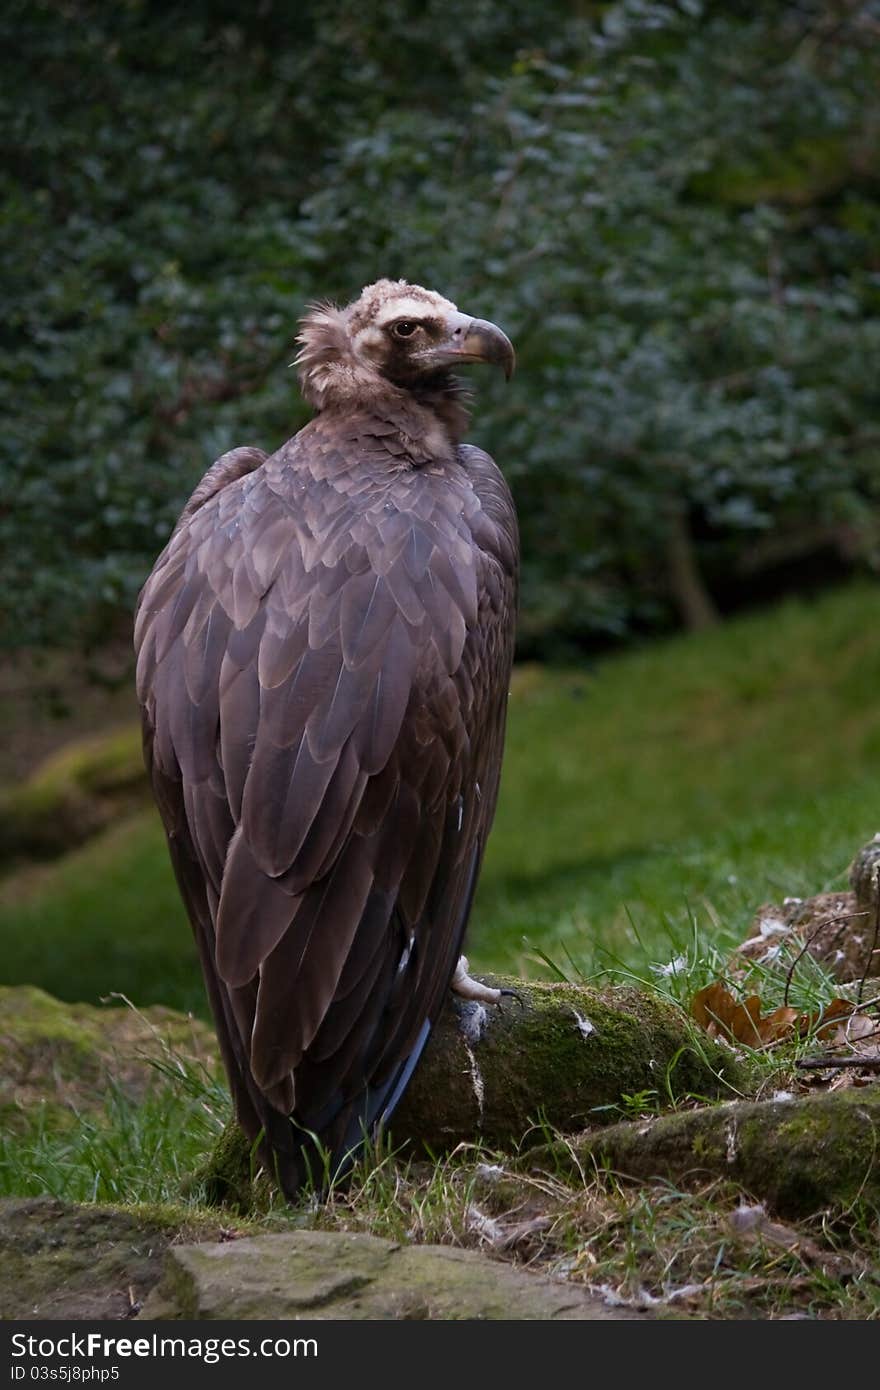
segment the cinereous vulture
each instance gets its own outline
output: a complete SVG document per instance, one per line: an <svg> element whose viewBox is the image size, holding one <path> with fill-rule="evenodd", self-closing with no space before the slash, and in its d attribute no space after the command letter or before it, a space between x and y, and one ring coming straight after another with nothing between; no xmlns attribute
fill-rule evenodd
<svg viewBox="0 0 880 1390"><path fill-rule="evenodd" d="M500 993L471 980L460 951L499 787L516 604L518 541L513 503L501 473L487 453L460 441L468 418L452 368L471 361L498 364L510 376L515 352L504 333L430 290L382 279L344 309L319 304L300 324L299 382L315 418L271 456L251 446L224 453L198 485L140 595L136 621L137 678L146 760L182 895L193 927L238 1118L287 1194L294 1196L306 1177L337 1170L390 1113L411 1076L448 989L497 1002Z"/></svg>

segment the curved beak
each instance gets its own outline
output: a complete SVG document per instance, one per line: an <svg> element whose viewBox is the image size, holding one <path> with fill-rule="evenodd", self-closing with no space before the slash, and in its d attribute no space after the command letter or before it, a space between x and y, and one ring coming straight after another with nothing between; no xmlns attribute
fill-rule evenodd
<svg viewBox="0 0 880 1390"><path fill-rule="evenodd" d="M465 333L461 348L462 356L465 360L480 361L499 366L503 369L506 379L509 380L515 368L515 351L511 342L501 329L491 322L480 319L472 319Z"/></svg>
<svg viewBox="0 0 880 1390"><path fill-rule="evenodd" d="M448 320L448 333L444 340L428 349L420 358L431 366L451 366L462 363L479 362L500 366L509 381L515 367L515 351L509 339L501 329L489 321L469 317L456 311Z"/></svg>

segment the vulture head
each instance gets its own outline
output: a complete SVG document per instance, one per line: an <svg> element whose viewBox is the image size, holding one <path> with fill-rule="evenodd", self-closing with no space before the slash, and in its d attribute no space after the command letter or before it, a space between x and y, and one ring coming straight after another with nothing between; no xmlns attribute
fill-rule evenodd
<svg viewBox="0 0 880 1390"><path fill-rule="evenodd" d="M454 392L453 369L462 364L480 362L499 365L509 379L515 364L514 348L505 334L493 323L461 313L454 304L436 292L406 282L383 279L369 286L345 309L327 303L313 306L300 325L298 365L302 395L318 411L337 406L349 409L369 402L372 406L381 394L411 393L421 397Z"/></svg>

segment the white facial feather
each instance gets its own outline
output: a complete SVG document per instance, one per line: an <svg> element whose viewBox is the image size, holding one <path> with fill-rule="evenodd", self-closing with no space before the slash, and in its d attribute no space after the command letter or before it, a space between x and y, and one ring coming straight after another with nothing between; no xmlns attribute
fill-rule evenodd
<svg viewBox="0 0 880 1390"><path fill-rule="evenodd" d="M351 338L351 342L355 352L371 357L380 355L385 345L385 337L383 329L376 325L370 325L360 331L353 334Z"/></svg>
<svg viewBox="0 0 880 1390"><path fill-rule="evenodd" d="M426 315L456 313L456 306L438 294L432 294L430 298L414 297L403 295L390 299L384 303L374 320L377 326L381 328L399 319L423 319Z"/></svg>

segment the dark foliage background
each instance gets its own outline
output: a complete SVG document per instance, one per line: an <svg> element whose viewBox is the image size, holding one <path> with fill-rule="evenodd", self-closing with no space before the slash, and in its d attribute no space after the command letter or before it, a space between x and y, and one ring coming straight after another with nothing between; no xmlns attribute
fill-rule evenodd
<svg viewBox="0 0 880 1390"><path fill-rule="evenodd" d="M794 3L580 3L570 0L407 0L166 4L144 0L6 0L0 24L3 167L0 236L3 457L0 461L0 616L6 643L92 642L122 623L187 491L215 456L237 442L276 446L304 421L290 363L297 315L313 296L347 298L378 275L399 275L437 287L470 311L498 320L517 342L522 370L508 390L481 377L473 436L497 454L515 490L525 535L522 651L539 654L684 622L693 626L790 575L875 564L880 460L880 6L841 0Z"/></svg>

